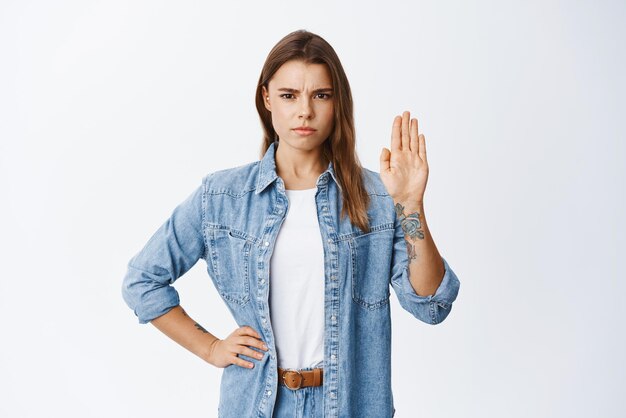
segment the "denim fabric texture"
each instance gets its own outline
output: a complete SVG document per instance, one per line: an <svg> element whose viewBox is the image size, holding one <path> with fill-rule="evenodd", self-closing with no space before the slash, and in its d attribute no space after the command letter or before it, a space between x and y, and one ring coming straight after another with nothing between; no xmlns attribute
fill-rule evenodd
<svg viewBox="0 0 626 418"><path fill-rule="evenodd" d="M205 260L208 274L238 325L248 325L258 331L270 349L260 361L241 355L256 366L248 369L233 365L224 368L220 388L219 416L225 418L272 417L278 391L275 343L269 313L270 260L274 244L289 205L282 179L276 174L275 153L278 143L272 143L261 160L237 167L211 172L204 177L200 186L175 208L170 216L130 261L122 285L122 296L141 324L145 324L179 304L179 295L172 284L201 259ZM324 375L321 392L325 417L392 417L395 413L391 385L391 343L390 288L394 289L400 305L417 319L428 324L438 324L448 316L461 285L446 260L442 259L445 269L443 280L434 295L418 296L410 285L407 252L403 230L395 214L394 203L376 172L363 168L363 174L366 188L371 199L369 210L370 232L364 233L347 218L341 219L341 191L331 162L317 180L316 205L324 249L325 294Z"/></svg>

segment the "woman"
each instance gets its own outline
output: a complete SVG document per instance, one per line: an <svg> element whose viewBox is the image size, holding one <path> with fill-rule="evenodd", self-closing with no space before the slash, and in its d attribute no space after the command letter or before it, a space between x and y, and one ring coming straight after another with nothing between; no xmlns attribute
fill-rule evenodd
<svg viewBox="0 0 626 418"><path fill-rule="evenodd" d="M265 133L260 160L241 166L209 173L195 191L177 207L139 253L130 260L123 284L123 297L142 323L150 322L181 345L213 365L223 368L219 417L350 417L392 417L395 411L391 391L390 284L394 289L401 306L421 321L435 325L446 318L459 291L459 280L437 251L424 218L423 197L428 175L424 135L419 135L417 122L407 111L393 120L391 149L382 148L380 174L360 166L356 153L351 91L345 73L333 48L319 36L301 29L286 36L270 52L261 73L255 100ZM201 258L206 261L208 273L239 326L225 339L218 339L187 315L172 284Z"/></svg>

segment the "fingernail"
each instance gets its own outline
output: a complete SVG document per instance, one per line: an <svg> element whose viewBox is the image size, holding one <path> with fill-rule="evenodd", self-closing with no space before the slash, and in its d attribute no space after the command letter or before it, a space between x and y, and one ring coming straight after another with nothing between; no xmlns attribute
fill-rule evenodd
<svg viewBox="0 0 626 418"><path fill-rule="evenodd" d="M264 345L262 346L264 350L268 350L268 348L266 344L262 344Z"/></svg>

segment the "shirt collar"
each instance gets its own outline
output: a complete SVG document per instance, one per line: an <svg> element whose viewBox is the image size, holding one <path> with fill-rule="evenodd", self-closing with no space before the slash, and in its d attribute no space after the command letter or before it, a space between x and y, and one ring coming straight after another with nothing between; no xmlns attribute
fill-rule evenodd
<svg viewBox="0 0 626 418"><path fill-rule="evenodd" d="M265 153L261 160L258 174L257 185L255 192L255 194L259 194L270 184L278 178L276 171L275 153L276 149L276 142L272 142ZM327 182L329 176L334 180L340 190L342 189L336 178L332 161L330 161L327 168L318 178L316 184L318 186Z"/></svg>

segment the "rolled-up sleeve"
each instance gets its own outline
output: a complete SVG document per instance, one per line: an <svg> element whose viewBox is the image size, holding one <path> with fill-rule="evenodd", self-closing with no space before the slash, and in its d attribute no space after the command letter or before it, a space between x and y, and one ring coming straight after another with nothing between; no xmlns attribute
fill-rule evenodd
<svg viewBox="0 0 626 418"><path fill-rule="evenodd" d="M201 185L173 210L172 214L156 231L141 250L131 258L127 265L127 270L122 283L122 295L125 302L134 312L140 324L144 324L164 314L180 303L179 294L171 284L194 266L199 259L205 256L205 243L202 225L203 221L204 191L205 177Z"/></svg>
<svg viewBox="0 0 626 418"><path fill-rule="evenodd" d="M414 291L409 278L409 266L404 233L398 223L395 233L393 247L393 257L391 277L391 284L397 296L401 306L419 320L429 324L439 324L451 313L452 305L458 294L460 286L459 280L443 256L442 259L445 269L442 281L434 294L427 296L420 296Z"/></svg>

